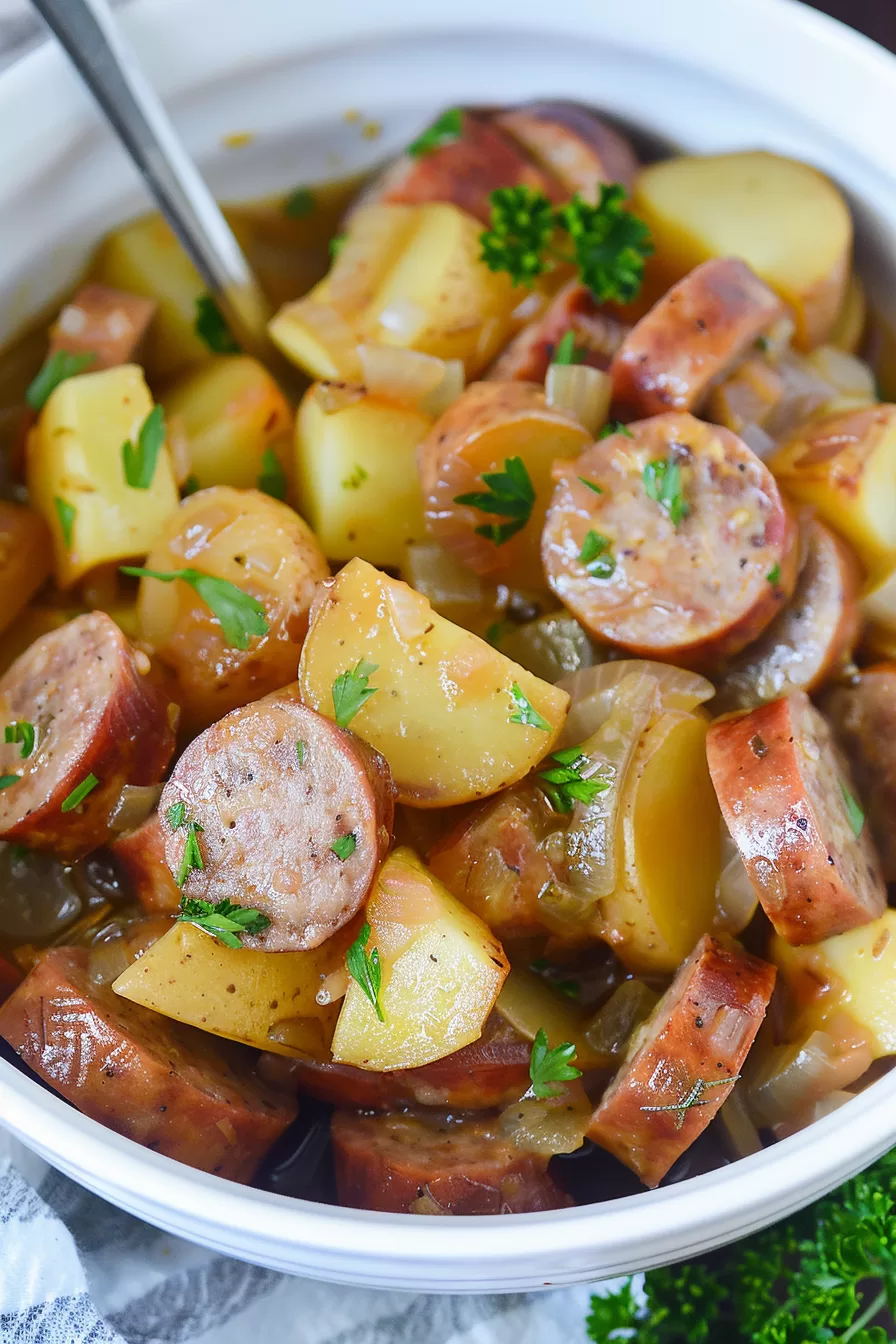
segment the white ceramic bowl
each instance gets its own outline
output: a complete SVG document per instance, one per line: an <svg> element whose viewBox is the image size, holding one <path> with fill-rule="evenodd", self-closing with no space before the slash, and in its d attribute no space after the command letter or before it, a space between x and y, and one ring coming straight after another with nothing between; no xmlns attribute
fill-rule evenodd
<svg viewBox="0 0 896 1344"><path fill-rule="evenodd" d="M136 0L125 20L151 75L219 194L233 198L356 169L405 143L435 109L461 102L503 102L550 94L591 102L697 151L763 146L808 159L834 175L859 205L860 250L875 293L896 297L896 60L854 33L789 0L563 0L376 0ZM124 1209L207 1246L277 1269L369 1286L465 1292L526 1289L593 1279L693 1255L760 1228L828 1191L896 1142L896 1071L813 1128L752 1158L663 1190L563 1212L490 1218L429 1219L341 1210L253 1190L189 1169L104 1129L0 1060L0 1120L52 1164ZM48 45L0 75L0 340L47 303L75 273L90 245L106 228L144 205L138 185L61 56ZM382 137L371 143L342 114L351 107L383 125ZM258 136L246 150L225 150L222 135L249 129Z"/></svg>

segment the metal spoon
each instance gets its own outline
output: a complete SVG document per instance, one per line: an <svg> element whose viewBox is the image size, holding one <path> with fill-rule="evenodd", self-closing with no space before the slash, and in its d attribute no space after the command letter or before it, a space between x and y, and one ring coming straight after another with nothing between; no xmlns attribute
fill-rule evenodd
<svg viewBox="0 0 896 1344"><path fill-rule="evenodd" d="M40 13L65 50L141 174L152 196L199 272L241 346L268 363L279 363L265 329L271 311L259 284L211 192L181 142L159 98L148 81L105 0L32 0L33 7Z"/></svg>

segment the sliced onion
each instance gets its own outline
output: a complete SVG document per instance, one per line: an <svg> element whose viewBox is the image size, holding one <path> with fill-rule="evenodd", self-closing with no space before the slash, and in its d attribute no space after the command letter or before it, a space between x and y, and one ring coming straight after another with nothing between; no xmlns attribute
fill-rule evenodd
<svg viewBox="0 0 896 1344"><path fill-rule="evenodd" d="M414 341L428 326L430 319L427 309L410 299L399 297L394 300L377 314L375 319L376 325L393 338L392 344L410 346Z"/></svg>
<svg viewBox="0 0 896 1344"><path fill-rule="evenodd" d="M508 1106L499 1116L498 1125L502 1133L522 1150L546 1157L575 1151L582 1146L592 1116L593 1108L581 1084L573 1082L558 1088L558 1096L542 1099L527 1097Z"/></svg>
<svg viewBox="0 0 896 1344"><path fill-rule="evenodd" d="M485 599L485 590L480 579L454 555L434 543L410 544L406 549L402 575L411 586L426 597L434 607L456 604L480 605Z"/></svg>
<svg viewBox="0 0 896 1344"><path fill-rule="evenodd" d="M451 1209L443 1206L435 1199L428 1184L424 1183L421 1194L408 1205L408 1211L412 1214L434 1216L453 1216Z"/></svg>
<svg viewBox="0 0 896 1344"><path fill-rule="evenodd" d="M751 1117L760 1127L786 1124L831 1093L845 1089L865 1072L872 1062L871 1048L852 1023L845 1023L842 1015L827 1025L828 1030L815 1030L798 1043L780 1046L773 1050L761 1070L750 1082L746 1100Z"/></svg>
<svg viewBox="0 0 896 1344"><path fill-rule="evenodd" d="M189 476L191 469L190 451L185 419L181 413L175 413L166 417L166 443L169 450L174 478L177 485L182 486Z"/></svg>
<svg viewBox="0 0 896 1344"><path fill-rule="evenodd" d="M322 1006L337 1002L344 998L348 990L349 978L347 967L342 966L323 978L315 997L318 1004Z"/></svg>
<svg viewBox="0 0 896 1344"><path fill-rule="evenodd" d="M364 385L369 393L409 405L416 405L439 385L444 375L444 362L432 356L398 346L362 343L357 348Z"/></svg>
<svg viewBox="0 0 896 1344"><path fill-rule="evenodd" d="M763 1147L759 1132L748 1112L739 1088L735 1086L729 1093L718 1113L718 1117L724 1135L726 1146L733 1157L737 1159L749 1156L761 1151Z"/></svg>
<svg viewBox="0 0 896 1344"><path fill-rule="evenodd" d="M465 368L462 360L453 359L441 362L443 370L441 382L419 402L419 409L425 414L437 419L461 396L465 386Z"/></svg>
<svg viewBox="0 0 896 1344"><path fill-rule="evenodd" d="M109 817L109 826L114 833L119 834L135 830L143 824L157 807L162 791L162 785L145 786L124 785Z"/></svg>
<svg viewBox="0 0 896 1344"><path fill-rule="evenodd" d="M88 951L88 974L92 983L99 985L110 985L130 966L131 960L123 937L112 938L94 944Z"/></svg>
<svg viewBox="0 0 896 1344"><path fill-rule="evenodd" d="M768 460L773 454L777 447L777 443L761 426L754 422L748 422L743 425L739 432L739 436L756 455L763 461Z"/></svg>
<svg viewBox="0 0 896 1344"><path fill-rule="evenodd" d="M429 601L420 593L407 585L401 584L390 587L385 604L392 623L399 640L405 644L418 639L433 628L433 612Z"/></svg>
<svg viewBox="0 0 896 1344"><path fill-rule="evenodd" d="M312 394L325 415L334 414L359 401L366 395L366 390L362 384L333 381L321 381L316 383L312 389Z"/></svg>
<svg viewBox="0 0 896 1344"><path fill-rule="evenodd" d="M784 353L789 351L795 331L795 321L789 317L781 317L767 331L764 336L765 353L773 362Z"/></svg>
<svg viewBox="0 0 896 1344"><path fill-rule="evenodd" d="M764 419L762 427L774 439L779 440L789 434L832 400L837 394L836 388L824 379L801 357L790 352L777 363L776 370L782 381L780 398Z"/></svg>
<svg viewBox="0 0 896 1344"><path fill-rule="evenodd" d="M277 1022L268 1030L268 1040L297 1055L306 1055L314 1059L323 1060L330 1060L330 1040L332 1029L328 1032L323 1021L319 1018L305 1017L295 1017Z"/></svg>
<svg viewBox="0 0 896 1344"><path fill-rule="evenodd" d="M834 346L827 345L820 347L804 357L804 362L825 382L833 387L840 398L854 399L869 405L877 401L875 378L869 366L861 359Z"/></svg>
<svg viewBox="0 0 896 1344"><path fill-rule="evenodd" d="M716 914L714 925L715 930L736 935L742 932L752 920L758 905L758 899L740 854L723 821L721 825L721 855L722 867L716 891Z"/></svg>
<svg viewBox="0 0 896 1344"><path fill-rule="evenodd" d="M545 384L547 405L567 411L593 436L605 422L609 414L612 395L612 382L607 373L583 364L551 364L548 369Z"/></svg>
<svg viewBox="0 0 896 1344"><path fill-rule="evenodd" d="M585 1027L585 1037L595 1054L605 1058L608 1066L619 1062L625 1054L633 1033L651 1014L660 997L642 982L632 978L619 985L610 998L597 1012Z"/></svg>
<svg viewBox="0 0 896 1344"><path fill-rule="evenodd" d="M610 712L617 687L625 677L634 672L648 673L657 683L663 711L678 710L690 711L715 696L715 689L710 681L700 675L666 664L650 660L620 659L581 669L556 683L569 693L572 702L569 716L561 740L561 746L577 745L597 730Z"/></svg>
<svg viewBox="0 0 896 1344"><path fill-rule="evenodd" d="M495 1008L499 1015L527 1040L533 1041L540 1029L544 1030L551 1048L568 1041L576 1045L578 1066L582 1068L600 1067L605 1061L593 1051L585 1038L583 1015L576 1005L553 990L542 978L524 966L512 966L496 1001Z"/></svg>

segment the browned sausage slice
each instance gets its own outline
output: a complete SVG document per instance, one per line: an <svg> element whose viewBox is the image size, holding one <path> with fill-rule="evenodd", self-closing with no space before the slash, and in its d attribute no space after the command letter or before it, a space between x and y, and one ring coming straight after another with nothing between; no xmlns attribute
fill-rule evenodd
<svg viewBox="0 0 896 1344"><path fill-rule="evenodd" d="M100 284L88 284L80 289L70 302L63 307L50 333L50 356L61 350L74 355L91 353L94 357L90 370L105 369L130 362L135 356L158 306L155 300L122 291Z"/></svg>
<svg viewBox="0 0 896 1344"><path fill-rule="evenodd" d="M707 739L707 759L721 810L763 907L775 930L792 945L817 942L877 919L886 907L886 891L869 829L863 822L847 761L836 746L827 722L802 691L711 725Z"/></svg>
<svg viewBox="0 0 896 1344"><path fill-rule="evenodd" d="M850 684L833 688L822 698L822 708L831 721L838 741L848 757L881 859L884 877L888 881L896 881L896 663L884 663L864 669Z"/></svg>
<svg viewBox="0 0 896 1344"><path fill-rule="evenodd" d="M83 1113L135 1141L196 1168L242 1182L250 1181L263 1155L296 1116L295 1103L260 1082L247 1069L228 1064L212 1040L114 995L111 988L94 984L89 977L86 948L58 948L44 954L20 986L0 1008L0 1034L28 1066Z"/></svg>
<svg viewBox="0 0 896 1344"><path fill-rule="evenodd" d="M592 1117L587 1136L629 1166L648 1187L655 1187L674 1163L707 1126L730 1092L764 1017L775 982L775 968L743 951L734 941L724 944L706 935L679 970L672 984L639 1032L638 1043L603 1096Z"/></svg>
<svg viewBox="0 0 896 1344"><path fill-rule="evenodd" d="M779 297L743 262L735 258L714 258L697 267L670 289L636 325L614 357L611 371L615 401L633 416L650 416L670 410L697 410L710 386L750 352L758 338L787 312Z"/></svg>
<svg viewBox="0 0 896 1344"><path fill-rule="evenodd" d="M159 781L171 757L175 742L168 702L149 675L149 659L134 650L116 624L103 611L82 615L37 640L16 660L0 680L0 728L14 723L32 725L35 736L34 750L23 758L26 743L0 744L0 775L19 778L0 792L0 838L51 851L66 859L78 859L108 839L108 818L125 784L150 785ZM82 802L73 803L82 789L88 789Z"/></svg>
<svg viewBox="0 0 896 1344"><path fill-rule="evenodd" d="M571 195L575 193L592 202L597 201L600 184L621 183L630 194L639 168L639 163L627 139L587 108L572 103L554 102L539 102L501 112L495 119L496 124L514 138L540 166L555 177Z"/></svg>
<svg viewBox="0 0 896 1344"><path fill-rule="evenodd" d="M793 591L799 562L797 525L766 465L731 431L705 424L686 413L672 413L637 422L593 445L574 461L555 464L556 486L542 537L542 560L551 589L592 635L641 655L699 668L740 650L759 635ZM606 578L589 571L589 532L597 535L603 556L616 564Z"/></svg>
<svg viewBox="0 0 896 1344"><path fill-rule="evenodd" d="M558 292L541 316L534 319L513 339L483 377L485 381L522 381L543 382L557 346L568 331L573 331L576 348L585 355L581 362L604 371L608 369L613 356L630 330L630 326L596 305L590 292L577 281L571 281Z"/></svg>
<svg viewBox="0 0 896 1344"><path fill-rule="evenodd" d="M459 1215L533 1212L568 1207L572 1202L546 1172L547 1159L524 1152L498 1133L492 1121L441 1119L400 1115L366 1116L337 1111L331 1122L338 1196L344 1206L385 1211Z"/></svg>
<svg viewBox="0 0 896 1344"><path fill-rule="evenodd" d="M270 928L256 938L243 938L244 944L270 951L293 951L317 946L352 918L364 900L391 840L395 792L387 763L373 748L300 702L295 687L289 687L232 712L195 739L178 760L159 804L169 868L179 877L191 822L203 828L197 836L204 867L191 869L183 886L184 895L218 902L224 898L261 911L273 921ZM172 807L184 804L183 824L172 828Z"/></svg>
<svg viewBox="0 0 896 1344"><path fill-rule="evenodd" d="M166 862L165 835L159 815L154 812L140 827L116 840L109 848L130 890L145 910L152 914L175 914L180 903L181 893Z"/></svg>
<svg viewBox="0 0 896 1344"><path fill-rule="evenodd" d="M711 708L718 713L757 706L797 690L812 691L838 672L851 657L860 629L859 596L862 574L854 553L822 523L812 518L805 527L806 556L793 596L759 638L728 664Z"/></svg>

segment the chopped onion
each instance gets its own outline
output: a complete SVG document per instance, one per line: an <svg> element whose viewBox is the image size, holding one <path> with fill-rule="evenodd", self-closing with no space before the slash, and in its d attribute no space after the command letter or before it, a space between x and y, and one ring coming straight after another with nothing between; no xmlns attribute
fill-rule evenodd
<svg viewBox="0 0 896 1344"><path fill-rule="evenodd" d="M325 415L333 414L361 400L366 394L366 390L361 384L333 381L320 381L313 386L312 394Z"/></svg>
<svg viewBox="0 0 896 1344"><path fill-rule="evenodd" d="M551 364L548 369L545 384L548 405L567 411L593 436L606 421L609 413L612 394L612 383L607 373L583 364Z"/></svg>
<svg viewBox="0 0 896 1344"><path fill-rule="evenodd" d="M88 974L92 983L99 985L111 985L132 963L123 937L114 937L94 944L88 951Z"/></svg>
<svg viewBox="0 0 896 1344"><path fill-rule="evenodd" d="M788 1123L832 1092L845 1089L865 1072L872 1062L871 1048L856 1027L842 1016L826 1024L827 1030L815 1030L798 1043L781 1046L772 1051L761 1070L750 1082L746 1099L750 1115L757 1124L771 1127Z"/></svg>
<svg viewBox="0 0 896 1344"><path fill-rule="evenodd" d="M749 1115L739 1088L735 1086L729 1093L719 1110L718 1115L727 1148L734 1158L746 1157L761 1151L763 1147L758 1130Z"/></svg>
<svg viewBox="0 0 896 1344"><path fill-rule="evenodd" d="M175 483L181 487L189 476L191 468L190 452L185 419L182 413L174 413L166 418L166 443L169 451Z"/></svg>
<svg viewBox="0 0 896 1344"><path fill-rule="evenodd" d="M751 921L757 909L758 899L740 854L723 821L721 825L721 871L716 890L716 913L714 924L716 930L736 935L742 932Z"/></svg>
<svg viewBox="0 0 896 1344"><path fill-rule="evenodd" d="M591 1119L593 1108L581 1084L574 1080L558 1089L558 1096L541 1099L527 1097L506 1107L499 1116L498 1123L501 1132L522 1150L546 1157L575 1151L582 1146Z"/></svg>
<svg viewBox="0 0 896 1344"><path fill-rule="evenodd" d="M402 575L411 586L426 597L436 608L447 605L467 603L478 606L485 601L485 590L480 578L450 552L435 544L423 543L409 545L406 550Z"/></svg>
<svg viewBox="0 0 896 1344"><path fill-rule="evenodd" d="M607 1065L617 1064L625 1054L633 1033L651 1014L659 1000L659 996L638 979L630 979L621 984L585 1027L585 1037L595 1054L605 1058Z"/></svg>
<svg viewBox="0 0 896 1344"><path fill-rule="evenodd" d="M411 1214L435 1216L452 1216L452 1211L438 1202L433 1195L428 1184L424 1183L421 1194L408 1205L408 1210Z"/></svg>
<svg viewBox="0 0 896 1344"><path fill-rule="evenodd" d="M360 365L356 349L358 337L356 332L341 313L331 304L308 298L304 298L283 306L269 325L270 336L287 357L307 371L328 372L331 377L352 382L360 382Z"/></svg>
<svg viewBox="0 0 896 1344"><path fill-rule="evenodd" d="M444 375L444 363L435 357L398 346L365 343L358 345L357 351L361 366L362 380L368 392L405 404L416 405L439 385Z"/></svg>
<svg viewBox="0 0 896 1344"><path fill-rule="evenodd" d="M324 977L315 997L317 1003L322 1006L337 1002L344 998L348 990L349 978L347 967L343 966Z"/></svg>
<svg viewBox="0 0 896 1344"><path fill-rule="evenodd" d="M298 1017L278 1021L268 1030L268 1039L286 1054L305 1055L318 1060L327 1060L331 1059L329 1047L332 1027L328 1033L322 1020L318 1018Z"/></svg>
<svg viewBox="0 0 896 1344"><path fill-rule="evenodd" d="M877 401L875 378L871 369L863 360L834 346L822 346L803 357L805 363L823 380L835 389L839 397L870 405Z"/></svg>
<svg viewBox="0 0 896 1344"><path fill-rule="evenodd" d="M419 402L419 409L425 414L438 419L461 395L465 386L465 368L462 360L453 359L441 362L443 370L441 382Z"/></svg>
<svg viewBox="0 0 896 1344"><path fill-rule="evenodd" d="M162 791L162 785L146 786L124 785L109 817L109 827L114 833L119 834L135 830L143 824L157 807Z"/></svg>
<svg viewBox="0 0 896 1344"><path fill-rule="evenodd" d="M801 357L790 352L776 364L776 370L782 380L781 397L763 420L762 427L775 441L785 437L837 396L837 389L823 378Z"/></svg>
<svg viewBox="0 0 896 1344"><path fill-rule="evenodd" d="M715 689L710 681L699 675L667 664L649 660L622 659L605 662L576 672L556 683L569 693L572 702L568 719L560 742L561 746L577 745L596 731L610 712L617 688L624 678L634 672L649 674L658 685L662 711L679 710L690 711L715 696Z"/></svg>
<svg viewBox="0 0 896 1344"><path fill-rule="evenodd" d="M396 345L410 346L430 322L428 311L421 305L407 298L399 297L394 300L377 314L375 320L376 324L392 337Z"/></svg>
<svg viewBox="0 0 896 1344"><path fill-rule="evenodd" d="M739 436L756 455L764 461L769 459L777 448L777 443L761 426L754 422L748 422L743 425L739 432Z"/></svg>
<svg viewBox="0 0 896 1344"><path fill-rule="evenodd" d="M781 317L767 331L764 336L765 353L773 361L789 350L795 330L795 321L789 317Z"/></svg>

